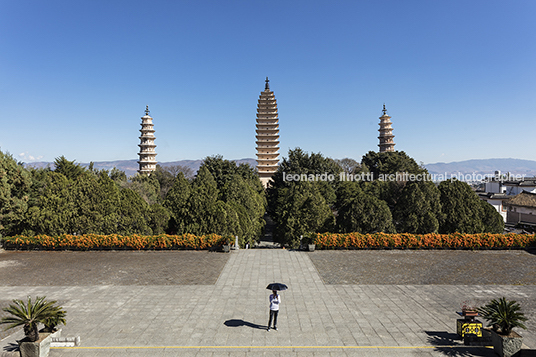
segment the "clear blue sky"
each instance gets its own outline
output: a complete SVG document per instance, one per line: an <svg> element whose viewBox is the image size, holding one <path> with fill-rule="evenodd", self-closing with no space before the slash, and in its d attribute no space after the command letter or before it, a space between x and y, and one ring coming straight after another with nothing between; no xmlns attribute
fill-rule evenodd
<svg viewBox="0 0 536 357"><path fill-rule="evenodd" d="M78 162L137 159L140 123L147 104L154 119L159 162L202 158L219 153L228 159L255 158L255 109L267 75L278 102L282 156L295 147L334 158L350 157L359 160L368 151L378 149L378 121L384 102L392 119L397 150L404 150L419 162L429 163L458 161L476 158L515 158L536 160L536 1L444 0L403 1L399 0L265 1L202 0L196 1L43 1L5 0L0 2L0 102L2 111L0 149L25 162L50 161L61 155Z"/></svg>

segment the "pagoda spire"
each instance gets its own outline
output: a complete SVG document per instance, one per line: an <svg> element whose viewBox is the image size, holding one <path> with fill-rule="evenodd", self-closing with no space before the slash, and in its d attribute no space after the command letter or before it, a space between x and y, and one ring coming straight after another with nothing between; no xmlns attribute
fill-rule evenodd
<svg viewBox="0 0 536 357"><path fill-rule="evenodd" d="M277 170L279 162L279 136L278 113L276 100L273 92L270 90L268 77L266 77L265 90L261 92L258 102L257 117L256 121L257 167L259 177L264 187L267 187L268 183L271 179L273 175Z"/></svg>
<svg viewBox="0 0 536 357"><path fill-rule="evenodd" d="M379 127L380 125L378 140L379 138L379 152L391 152L395 151L394 148L395 144L393 138L395 137L392 133L393 129L391 126L392 122L390 120L391 117L387 115L387 112L385 104L383 104L382 116L378 119L380 119Z"/></svg>

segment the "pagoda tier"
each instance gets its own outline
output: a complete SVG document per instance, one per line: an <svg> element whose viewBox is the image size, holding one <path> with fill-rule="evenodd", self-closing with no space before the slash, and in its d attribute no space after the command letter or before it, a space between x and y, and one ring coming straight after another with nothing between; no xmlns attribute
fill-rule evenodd
<svg viewBox="0 0 536 357"><path fill-rule="evenodd" d="M156 146L155 142L153 118L149 116L148 106L146 105L145 116L141 117L142 120L140 132L141 132L140 140L140 144L137 145L140 147L139 155L139 159L137 162L139 165L138 174L149 174L156 170L156 163L157 165L156 156L157 154L155 150Z"/></svg>
<svg viewBox="0 0 536 357"><path fill-rule="evenodd" d="M278 168L279 158L279 125L277 104L274 94L269 87L269 81L266 77L265 91L261 92L258 102L256 126L257 164L258 173L262 184L266 187L271 178Z"/></svg>
<svg viewBox="0 0 536 357"><path fill-rule="evenodd" d="M391 117L386 114L385 103L383 106L383 115L379 118L380 120L379 127L380 125L379 134L379 152L391 152L395 151L394 148L395 144L393 139L394 135L392 134L393 128L391 127L392 123L390 120Z"/></svg>

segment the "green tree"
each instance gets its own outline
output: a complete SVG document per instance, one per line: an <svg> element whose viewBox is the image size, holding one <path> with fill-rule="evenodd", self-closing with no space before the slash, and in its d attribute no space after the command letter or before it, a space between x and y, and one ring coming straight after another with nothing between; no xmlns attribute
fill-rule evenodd
<svg viewBox="0 0 536 357"><path fill-rule="evenodd" d="M442 216L440 198L440 191L434 183L429 181L417 181L407 183L402 190L393 210L393 219L397 232L402 232L418 234L437 233L439 229L439 223Z"/></svg>
<svg viewBox="0 0 536 357"><path fill-rule="evenodd" d="M54 163L55 167L54 171L62 174L70 180L75 180L81 175L87 172L86 169L79 164L76 164L74 160L69 162L63 155L60 157L55 159Z"/></svg>
<svg viewBox="0 0 536 357"><path fill-rule="evenodd" d="M170 171L159 165L157 165L156 170L152 172L150 176L158 181L159 185L159 202L163 202L168 192L174 184L175 177Z"/></svg>
<svg viewBox="0 0 536 357"><path fill-rule="evenodd" d="M157 203L161 203L162 199L160 195L160 184L157 178L153 175L137 175L132 178L130 182L122 182L121 187L125 188L129 188L136 192L150 205Z"/></svg>
<svg viewBox="0 0 536 357"><path fill-rule="evenodd" d="M189 180L193 179L195 175L194 171L189 167L188 166L178 165L167 165L162 167L162 170L169 172L173 177L177 177L178 174L182 172L185 177Z"/></svg>
<svg viewBox="0 0 536 357"><path fill-rule="evenodd" d="M392 220L392 216L388 206L384 201L364 192L356 182L342 182L337 192L337 231L344 233L356 232L365 233L372 233L377 232L394 233L395 229Z"/></svg>
<svg viewBox="0 0 536 357"><path fill-rule="evenodd" d="M447 180L440 183L438 187L441 194L441 202L443 217L439 230L440 233L452 233L456 232L465 233L480 233L484 231L484 226L481 218L484 212L479 198L469 185L463 182L456 180Z"/></svg>
<svg viewBox="0 0 536 357"><path fill-rule="evenodd" d="M179 173L176 178L172 187L169 191L163 204L165 208L169 211L170 216L169 227L170 233L174 233L181 234L186 232L186 227L189 223L190 218L189 214L189 200L191 192L190 184L183 174Z"/></svg>
<svg viewBox="0 0 536 357"><path fill-rule="evenodd" d="M216 187L219 189L223 188L225 185L237 171L237 166L235 162L223 159L222 155L215 155L217 156L206 157L199 169L203 168L207 169L213 177L216 183Z"/></svg>
<svg viewBox="0 0 536 357"><path fill-rule="evenodd" d="M299 148L295 148L294 150L289 150L288 154L288 158L284 158L273 177L272 191L291 185L293 182L286 179L289 174L295 174L300 175L302 174L315 176L324 174L333 176L333 180L324 181L329 183L332 189L330 193L331 197L325 197L327 200L336 198L332 193L336 188L339 179L339 175L344 169L333 159L324 157L321 153L308 153Z"/></svg>
<svg viewBox="0 0 536 357"><path fill-rule="evenodd" d="M238 235L241 246L247 243L252 244L260 237L265 223L263 218L265 210L266 201L263 187L254 169L248 165L244 164L238 165L233 161L225 160L220 156L206 157L192 185L194 189L202 179L206 181L207 171L215 184L210 183L210 192L217 192L217 201L214 201L214 212L211 218L215 225L219 227L217 232L221 234ZM199 204L201 199L190 197L188 208L191 216L194 209L194 204Z"/></svg>
<svg viewBox="0 0 536 357"><path fill-rule="evenodd" d="M494 207L486 201L480 200L480 205L481 203L483 213L482 216L482 221L484 228L484 233L491 233L502 234L504 231L504 222L503 218L500 213L496 211Z"/></svg>
<svg viewBox="0 0 536 357"><path fill-rule="evenodd" d="M343 172L347 174L354 175L359 173L362 172L362 168L360 163L359 163L355 160L351 158L344 158L339 160L335 160L336 163L342 168Z"/></svg>
<svg viewBox="0 0 536 357"><path fill-rule="evenodd" d="M124 171L122 171L114 167L114 168L111 169L109 173L110 178L115 182L119 184L123 183L127 181L127 177Z"/></svg>
<svg viewBox="0 0 536 357"><path fill-rule="evenodd" d="M235 233L244 240L242 244L248 243L251 245L260 237L265 223L263 217L265 210L265 201L264 196L257 191L257 188L237 173L231 176L228 176L228 180L220 192L220 198L230 206L236 213L238 217L238 232Z"/></svg>
<svg viewBox="0 0 536 357"><path fill-rule="evenodd" d="M378 152L370 151L365 155L363 156L361 164L369 170L375 179L381 178L382 176L399 173L418 174L427 174L427 170L420 166L410 157L403 151L385 152L380 153Z"/></svg>
<svg viewBox="0 0 536 357"><path fill-rule="evenodd" d="M0 235L11 235L19 233L22 228L26 212L28 208L28 202L30 194L31 182L31 175L9 154L5 154L0 150Z"/></svg>
<svg viewBox="0 0 536 357"><path fill-rule="evenodd" d="M76 211L74 219L74 232L82 234L92 233L99 234L110 234L117 233L118 216L118 212L121 196L119 188L111 179L106 172L101 172L97 178L93 175L87 174L79 176L75 183L75 199Z"/></svg>
<svg viewBox="0 0 536 357"><path fill-rule="evenodd" d="M201 167L192 185L192 190L188 200L188 219L186 223L186 232L200 235L210 233L221 233L223 224L225 224L226 219L225 206L218 202L218 197L219 193L216 182L211 174L206 167Z"/></svg>
<svg viewBox="0 0 536 357"><path fill-rule="evenodd" d="M130 189L126 188L121 190L120 195L120 202L117 213L118 218L117 221L117 228L116 233L124 235L136 234L151 235L153 232L149 225L151 218L151 207L140 197L138 193Z"/></svg>
<svg viewBox="0 0 536 357"><path fill-rule="evenodd" d="M170 212L163 206L159 204L154 204L150 206L150 215L149 226L155 236L164 233L168 229L170 220Z"/></svg>
<svg viewBox="0 0 536 357"><path fill-rule="evenodd" d="M75 191L74 183L68 180L63 174L56 172L49 172L44 180L44 184L34 205L29 208L26 217L26 227L23 233L27 235L40 234L55 235L76 233L75 228L75 218L77 214Z"/></svg>
<svg viewBox="0 0 536 357"><path fill-rule="evenodd" d="M315 232L324 232L332 229L334 222L334 217L329 205L326 201L321 193L320 185L316 182L306 182L295 182L288 187L281 188L278 197L278 201L274 208L274 214L277 224L274 233L274 238L279 242L292 248L297 248L300 243L300 236Z"/></svg>

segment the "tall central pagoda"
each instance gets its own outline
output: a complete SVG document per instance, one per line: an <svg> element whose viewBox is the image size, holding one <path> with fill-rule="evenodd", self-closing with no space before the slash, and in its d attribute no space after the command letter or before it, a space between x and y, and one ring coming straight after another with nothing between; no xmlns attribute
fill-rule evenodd
<svg viewBox="0 0 536 357"><path fill-rule="evenodd" d="M276 100L273 91L270 90L268 76L265 82L265 90L261 92L258 102L256 131L257 157L257 168L260 179L265 188L272 177L277 170L279 161L279 136L278 113Z"/></svg>
<svg viewBox="0 0 536 357"><path fill-rule="evenodd" d="M378 140L379 138L379 152L391 152L395 151L394 148L395 144L393 138L395 137L392 133L393 129L391 126L392 122L390 121L391 117L386 114L385 103L383 106L383 115L379 118L380 120L379 127L380 125Z"/></svg>

